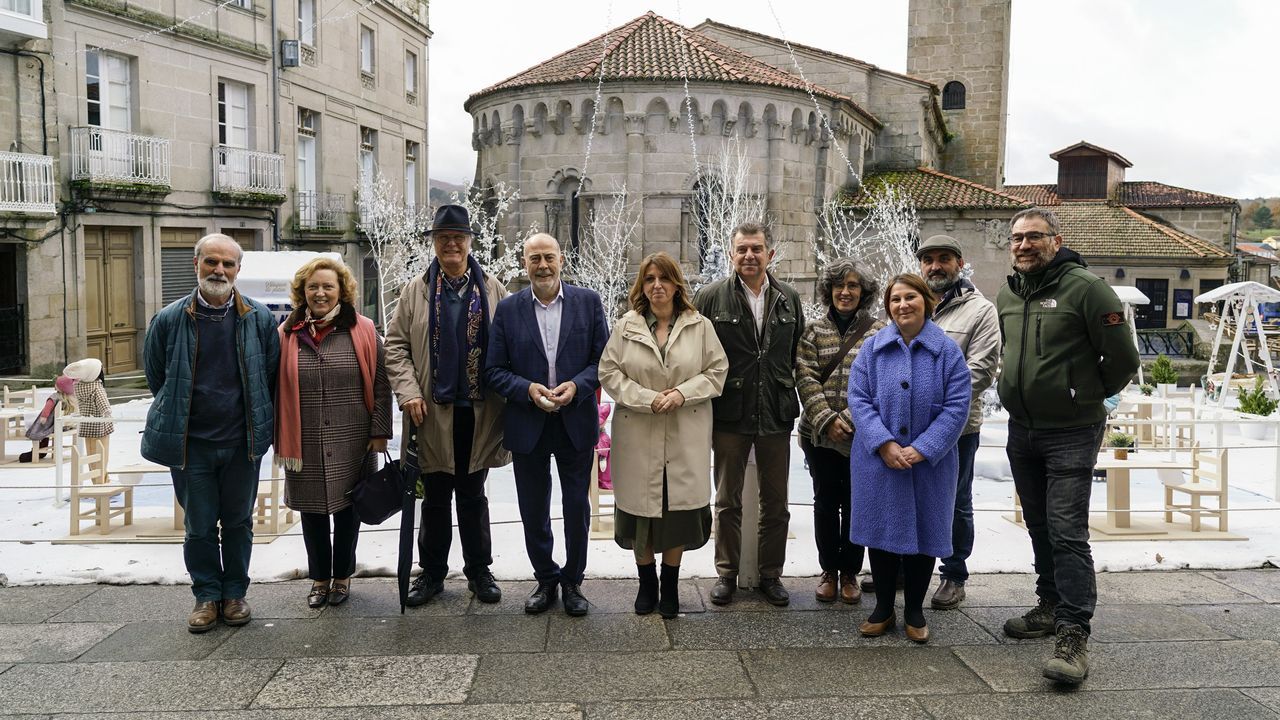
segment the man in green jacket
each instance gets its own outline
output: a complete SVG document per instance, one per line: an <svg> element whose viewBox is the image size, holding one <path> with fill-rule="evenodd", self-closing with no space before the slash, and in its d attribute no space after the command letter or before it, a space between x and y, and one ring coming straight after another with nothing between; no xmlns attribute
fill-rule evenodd
<svg viewBox="0 0 1280 720"><path fill-rule="evenodd" d="M713 401L714 427L712 442L715 468L716 508L715 553L718 579L709 596L714 604L729 604L736 589L741 552L742 491L748 457L754 447L759 481L759 589L772 605L786 606L790 596L780 580L785 557L789 520L787 497L791 430L800 410L794 376L796 354L803 327L803 314L797 291L768 274L767 267L775 254L766 225L746 222L733 231L731 260L734 274L701 288L693 300L700 313L712 321L731 365L722 396Z"/></svg>
<svg viewBox="0 0 1280 720"><path fill-rule="evenodd" d="M1009 248L1014 272L998 293L997 305L1004 352L997 392L1009 414L1007 453L1032 544L1037 581L1038 607L1005 623L1004 632L1011 637L1028 638L1056 634L1054 657L1043 667L1044 677L1076 685L1088 674L1087 642L1096 601L1096 583L1089 541L1088 515L1093 471L1107 414L1102 401L1128 385L1140 362L1118 297L1103 280L1088 271L1080 255L1064 247L1058 219L1050 210L1030 208L1012 217Z"/></svg>

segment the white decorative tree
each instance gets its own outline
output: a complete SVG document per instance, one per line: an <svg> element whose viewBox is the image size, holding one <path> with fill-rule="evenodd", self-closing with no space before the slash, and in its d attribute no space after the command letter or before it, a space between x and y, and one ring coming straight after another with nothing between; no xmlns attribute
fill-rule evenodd
<svg viewBox="0 0 1280 720"><path fill-rule="evenodd" d="M630 250L637 237L641 225L640 200L629 200L627 188L625 184L615 188L603 210L592 209L586 225L582 230L578 248L565 247L566 274L576 284L593 290L599 294L606 310L606 319L611 329L614 322L626 309L626 300L629 287L628 264Z"/></svg>
<svg viewBox="0 0 1280 720"><path fill-rule="evenodd" d="M395 311L402 289L416 276L424 272L433 255L433 247L423 239L423 232L429 227L431 218L426 209L405 204L402 198L392 187L392 182L378 172L372 181L359 183L356 197L360 229L368 238L378 277L378 299L380 316L384 323Z"/></svg>
<svg viewBox="0 0 1280 720"><path fill-rule="evenodd" d="M873 278L882 285L897 274L918 271L914 248L919 230L919 219L914 205L908 197L891 186L883 186L871 192L869 205L850 207L836 199L824 204L819 215L817 231L812 241L819 272L830 262L841 257L851 257Z"/></svg>
<svg viewBox="0 0 1280 720"><path fill-rule="evenodd" d="M735 134L722 144L720 154L704 163L705 169L694 197L694 214L700 237L706 237L708 245L704 252L700 269L704 284L726 277L730 274L729 257L732 251L732 232L744 222L759 222L769 224L770 220L767 216L765 197L756 183L752 181L751 160Z"/></svg>
<svg viewBox="0 0 1280 720"><path fill-rule="evenodd" d="M519 200L519 191L500 182L495 186L488 188L480 188L470 184L465 185L461 191L451 193L451 203L463 206L468 211L472 225L477 232L471 252L483 269L505 286L521 275L522 268L520 239L506 237L501 231L503 220Z"/></svg>

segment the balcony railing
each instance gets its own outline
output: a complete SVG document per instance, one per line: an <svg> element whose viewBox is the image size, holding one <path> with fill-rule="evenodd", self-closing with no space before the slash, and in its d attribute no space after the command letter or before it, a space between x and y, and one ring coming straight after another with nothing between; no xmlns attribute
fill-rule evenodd
<svg viewBox="0 0 1280 720"><path fill-rule="evenodd" d="M96 183L143 186L168 187L170 183L170 144L168 139L140 135L93 126L71 128L72 166L71 179Z"/></svg>
<svg viewBox="0 0 1280 720"><path fill-rule="evenodd" d="M219 145L213 148L214 192L273 195L284 196L284 155L275 154Z"/></svg>
<svg viewBox="0 0 1280 720"><path fill-rule="evenodd" d="M55 187L52 157L31 154L0 152L0 212L55 213Z"/></svg>
<svg viewBox="0 0 1280 720"><path fill-rule="evenodd" d="M345 194L322 193L312 191L297 191L296 196L296 213L299 229L328 232L344 231L347 221L347 198Z"/></svg>

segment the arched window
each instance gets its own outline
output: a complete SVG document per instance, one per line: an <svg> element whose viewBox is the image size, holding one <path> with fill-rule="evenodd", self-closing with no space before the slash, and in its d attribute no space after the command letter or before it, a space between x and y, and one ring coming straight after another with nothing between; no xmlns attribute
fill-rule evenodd
<svg viewBox="0 0 1280 720"><path fill-rule="evenodd" d="M942 94L942 109L947 110L960 109L964 109L966 105L966 89L963 83L956 81L951 81L945 84Z"/></svg>

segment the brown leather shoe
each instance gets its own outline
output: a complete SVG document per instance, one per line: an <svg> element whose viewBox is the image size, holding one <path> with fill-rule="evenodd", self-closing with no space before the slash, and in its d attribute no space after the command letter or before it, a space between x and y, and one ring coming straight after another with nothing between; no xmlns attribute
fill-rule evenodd
<svg viewBox="0 0 1280 720"><path fill-rule="evenodd" d="M929 630L927 626L918 628L906 623L905 628L906 635L908 639L916 643L923 644L929 641Z"/></svg>
<svg viewBox="0 0 1280 720"><path fill-rule="evenodd" d="M815 597L819 602L830 603L835 601L837 593L837 578L835 573L827 572L824 571L821 576L815 592Z"/></svg>
<svg viewBox="0 0 1280 720"><path fill-rule="evenodd" d="M231 626L241 626L247 624L251 619L251 613L250 606L244 598L236 599L224 599L222 603L222 613L224 624Z"/></svg>
<svg viewBox="0 0 1280 720"><path fill-rule="evenodd" d="M840 573L839 584L839 592L840 600L846 604L855 604L859 603L862 597L862 592L859 588L857 580L856 573Z"/></svg>
<svg viewBox="0 0 1280 720"><path fill-rule="evenodd" d="M950 580L943 579L931 599L931 608L941 610L950 610L959 607L965 598L965 592L963 584L957 584Z"/></svg>
<svg viewBox="0 0 1280 720"><path fill-rule="evenodd" d="M874 623L867 621L863 621L859 627L859 631L863 637L878 637L883 635L896 626L896 614L891 614L884 622Z"/></svg>
<svg viewBox="0 0 1280 720"><path fill-rule="evenodd" d="M215 601L207 601L203 602L197 602L187 621L189 633L197 634L207 632L215 626L219 615L219 604Z"/></svg>

